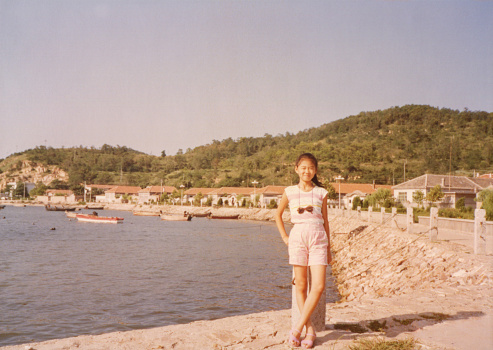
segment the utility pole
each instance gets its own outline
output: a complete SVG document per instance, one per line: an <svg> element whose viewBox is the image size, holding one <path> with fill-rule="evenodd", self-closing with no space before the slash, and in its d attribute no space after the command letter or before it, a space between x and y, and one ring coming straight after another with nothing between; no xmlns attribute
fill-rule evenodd
<svg viewBox="0 0 493 350"><path fill-rule="evenodd" d="M407 181L406 180L406 170L407 158L404 162L404 167L403 182Z"/></svg>

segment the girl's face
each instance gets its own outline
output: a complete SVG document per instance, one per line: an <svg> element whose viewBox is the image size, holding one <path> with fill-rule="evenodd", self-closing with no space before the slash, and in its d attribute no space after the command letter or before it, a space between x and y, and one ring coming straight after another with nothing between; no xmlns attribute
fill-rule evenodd
<svg viewBox="0 0 493 350"><path fill-rule="evenodd" d="M295 167L295 171L299 176L300 180L306 182L310 182L316 174L317 170L314 164L311 160L307 159L302 159L299 164L299 165Z"/></svg>

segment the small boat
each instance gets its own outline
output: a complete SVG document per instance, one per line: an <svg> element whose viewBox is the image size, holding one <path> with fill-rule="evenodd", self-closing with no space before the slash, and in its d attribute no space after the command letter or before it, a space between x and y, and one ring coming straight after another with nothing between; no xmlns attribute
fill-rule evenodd
<svg viewBox="0 0 493 350"><path fill-rule="evenodd" d="M104 205L96 206L98 205L87 205L83 208L85 209L96 210L102 210L104 209Z"/></svg>
<svg viewBox="0 0 493 350"><path fill-rule="evenodd" d="M0 205L0 210L5 208L5 205Z"/></svg>
<svg viewBox="0 0 493 350"><path fill-rule="evenodd" d="M193 213L192 216L195 217L208 217L212 214L209 212L205 213Z"/></svg>
<svg viewBox="0 0 493 350"><path fill-rule="evenodd" d="M53 206L49 204L45 205L45 207L46 211L75 211L76 209L76 207L67 207L62 205L60 206Z"/></svg>
<svg viewBox="0 0 493 350"><path fill-rule="evenodd" d="M76 218L77 214L74 212L65 211L67 218Z"/></svg>
<svg viewBox="0 0 493 350"><path fill-rule="evenodd" d="M184 216L178 215L168 215L162 214L161 216L160 214L161 220L168 221L191 221L192 217L191 215Z"/></svg>
<svg viewBox="0 0 493 350"><path fill-rule="evenodd" d="M100 223L112 223L114 224L123 222L124 218L118 217L109 217L99 216L92 214L76 214L76 216L77 220L81 222Z"/></svg>
<svg viewBox="0 0 493 350"><path fill-rule="evenodd" d="M15 204L12 206L17 207L26 207L26 205L24 204Z"/></svg>
<svg viewBox="0 0 493 350"><path fill-rule="evenodd" d="M156 212L142 211L135 211L134 210L133 215L138 216L160 216L160 213Z"/></svg>
<svg viewBox="0 0 493 350"><path fill-rule="evenodd" d="M210 218L213 219L235 219L233 220L239 219L239 214L235 215L211 215Z"/></svg>

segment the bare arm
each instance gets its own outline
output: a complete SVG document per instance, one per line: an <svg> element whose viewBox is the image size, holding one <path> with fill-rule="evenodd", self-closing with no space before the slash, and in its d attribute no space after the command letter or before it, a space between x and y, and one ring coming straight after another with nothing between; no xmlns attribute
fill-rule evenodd
<svg viewBox="0 0 493 350"><path fill-rule="evenodd" d="M324 221L323 225L328 239L327 256L327 262L330 264L332 260L331 252L330 235L330 231L328 218L327 199L327 195L326 195L323 200L322 207L322 216Z"/></svg>
<svg viewBox="0 0 493 350"><path fill-rule="evenodd" d="M284 223L282 219L282 215L288 204L288 200L285 192L283 194L276 212L275 219L277 227L282 238L286 245L288 245L289 239L289 237L285 229Z"/></svg>

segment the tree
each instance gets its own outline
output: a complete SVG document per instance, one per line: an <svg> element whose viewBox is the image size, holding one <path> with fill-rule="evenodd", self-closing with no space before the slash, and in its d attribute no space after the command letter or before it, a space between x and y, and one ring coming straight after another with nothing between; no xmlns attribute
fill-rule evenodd
<svg viewBox="0 0 493 350"><path fill-rule="evenodd" d="M32 189L29 194L34 197L35 196L39 196L44 195L46 191L48 188L44 183L40 182L38 182L35 187L35 188Z"/></svg>
<svg viewBox="0 0 493 350"><path fill-rule="evenodd" d="M466 198L462 197L458 199L455 204L455 208L459 210L465 210L465 199Z"/></svg>
<svg viewBox="0 0 493 350"><path fill-rule="evenodd" d="M162 158L165 158L166 156L166 151L164 150L162 150L161 155Z"/></svg>
<svg viewBox="0 0 493 350"><path fill-rule="evenodd" d="M418 204L418 207L422 207L423 202L425 197L423 191L419 190L415 192L414 192L412 197L414 202Z"/></svg>
<svg viewBox="0 0 493 350"><path fill-rule="evenodd" d="M59 179L55 179L49 184L49 188L56 189L68 189L69 187L67 183L63 181L57 180Z"/></svg>
<svg viewBox="0 0 493 350"><path fill-rule="evenodd" d="M358 206L362 207L362 202L360 197L359 196L355 196L357 197L354 197L352 204L352 209L355 210L356 210Z"/></svg>
<svg viewBox="0 0 493 350"><path fill-rule="evenodd" d="M491 221L493 221L493 190L489 189L486 189L479 192L477 200L482 203L482 204L481 208L486 210L486 220Z"/></svg>
<svg viewBox="0 0 493 350"><path fill-rule="evenodd" d="M338 199L338 194L333 186L329 183L328 183L324 185L326 185L326 189L328 192L327 199L329 200L333 200Z"/></svg>
<svg viewBox="0 0 493 350"><path fill-rule="evenodd" d="M19 197L24 198L29 196L29 192L28 194L27 189L25 186L25 183L21 182L17 182L15 190L13 192L13 196L15 197Z"/></svg>
<svg viewBox="0 0 493 350"><path fill-rule="evenodd" d="M436 185L436 186L432 188L428 194L426 196L426 200L432 203L435 203L440 201L444 196L444 194L440 185Z"/></svg>
<svg viewBox="0 0 493 350"><path fill-rule="evenodd" d="M392 194L390 190L386 188L379 188L379 189L367 197L368 202L370 206L374 207L380 207L382 206L392 198Z"/></svg>
<svg viewBox="0 0 493 350"><path fill-rule="evenodd" d="M204 197L202 193L200 191L194 198L193 202L194 206L200 206L201 202L201 201Z"/></svg>

